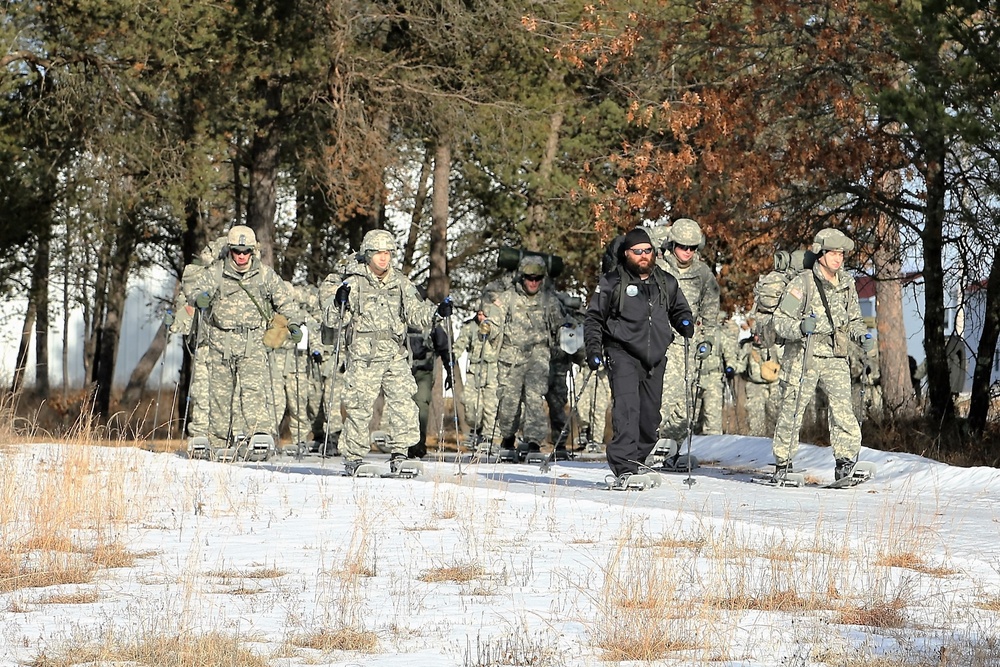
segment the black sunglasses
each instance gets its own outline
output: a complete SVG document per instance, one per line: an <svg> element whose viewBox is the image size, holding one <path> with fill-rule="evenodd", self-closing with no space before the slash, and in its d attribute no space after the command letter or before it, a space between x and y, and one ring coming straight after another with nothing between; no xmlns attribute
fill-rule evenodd
<svg viewBox="0 0 1000 667"><path fill-rule="evenodd" d="M636 256L640 256L654 253L654 248L649 247L647 248L630 248L629 252Z"/></svg>
<svg viewBox="0 0 1000 667"><path fill-rule="evenodd" d="M543 280L544 276L545 275L526 275L525 274L524 279L530 281L539 281Z"/></svg>
<svg viewBox="0 0 1000 667"><path fill-rule="evenodd" d="M689 245L675 244L675 248L676 247L683 250L692 251L692 252L697 250L699 246L695 245Z"/></svg>
<svg viewBox="0 0 1000 667"><path fill-rule="evenodd" d="M248 255L252 253L252 249L250 248L241 249L235 248L231 248L231 250L234 254L241 255Z"/></svg>

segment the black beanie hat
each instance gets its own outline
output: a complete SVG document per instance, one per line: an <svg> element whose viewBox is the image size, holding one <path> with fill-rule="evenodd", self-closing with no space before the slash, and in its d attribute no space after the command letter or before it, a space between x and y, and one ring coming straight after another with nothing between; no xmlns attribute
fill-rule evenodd
<svg viewBox="0 0 1000 667"><path fill-rule="evenodd" d="M650 238L644 228L636 227L625 234L623 244L622 242L620 253L620 259L623 259L627 250L637 245L647 244L652 245Z"/></svg>

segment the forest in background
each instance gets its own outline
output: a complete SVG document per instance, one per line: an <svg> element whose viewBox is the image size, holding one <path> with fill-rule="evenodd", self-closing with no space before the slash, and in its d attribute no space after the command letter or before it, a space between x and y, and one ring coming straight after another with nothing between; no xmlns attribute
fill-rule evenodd
<svg viewBox="0 0 1000 667"><path fill-rule="evenodd" d="M395 0L235 0L203 1L65 0L60 2L6 3L0 8L0 202L0 295L26 299L20 346L24 360L32 337L40 364L19 364L10 389L16 392L30 372L39 397L50 395L47 331L76 308L85 318L84 361L97 415L112 411L111 384L129 280L155 264L176 275L207 242L238 221L256 229L265 262L294 282L323 280L372 227L392 227L403 242L401 268L436 300L449 293L466 308L496 272L496 253L503 245L559 254L567 264L558 287L583 294L593 286L604 242L616 232L654 219L690 217L700 221L709 239L702 255L717 271L727 309L748 308L757 276L769 268L774 250L803 247L822 226L841 226L860 243L851 264L876 279L880 370L887 407L896 417L913 413L901 302L904 257L916 262L925 296L923 340L928 373L927 419L942 429L956 421L944 353L948 289L984 291L986 297L965 434L983 434L990 418L990 374L1000 328L1000 286L997 93L1000 88L1000 19L990 2L741 1ZM162 327L125 390L140 391L166 345Z"/></svg>

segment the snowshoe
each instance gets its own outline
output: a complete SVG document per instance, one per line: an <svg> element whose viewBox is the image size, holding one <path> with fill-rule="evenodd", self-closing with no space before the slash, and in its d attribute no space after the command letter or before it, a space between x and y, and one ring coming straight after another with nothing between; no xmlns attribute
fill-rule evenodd
<svg viewBox="0 0 1000 667"><path fill-rule="evenodd" d="M370 443L379 451L383 453L391 453L391 440L388 434L383 431L373 431L370 435Z"/></svg>
<svg viewBox="0 0 1000 667"><path fill-rule="evenodd" d="M542 453L539 444L532 441L527 443L527 448L526 450L519 448L520 459L530 465L539 465L547 461L548 457L547 455Z"/></svg>
<svg viewBox="0 0 1000 667"><path fill-rule="evenodd" d="M246 435L240 434L234 436L227 446L216 450L215 453L216 460L222 462L232 462L242 459L242 452L245 452L248 439Z"/></svg>
<svg viewBox="0 0 1000 667"><path fill-rule="evenodd" d="M498 451L498 461L502 463L516 463L520 461L518 449L505 448L501 447Z"/></svg>
<svg viewBox="0 0 1000 667"><path fill-rule="evenodd" d="M245 447L238 449L238 455L241 460L252 462L261 462L269 460L275 450L275 443L273 438L270 434L260 433L256 433L247 441L245 441Z"/></svg>
<svg viewBox="0 0 1000 667"><path fill-rule="evenodd" d="M395 453L390 459L390 470L388 474L382 474L382 477L412 478L420 475L423 471L423 462L408 459L404 454Z"/></svg>
<svg viewBox="0 0 1000 667"><path fill-rule="evenodd" d="M674 458L678 453L678 446L676 440L669 438L660 438L656 443L652 452L646 463L652 467L662 466L665 462Z"/></svg>
<svg viewBox="0 0 1000 667"><path fill-rule="evenodd" d="M841 465L841 460L837 460L837 467L835 470L835 480L832 484L826 485L826 488L849 488L867 481L875 476L877 469L875 464L871 462L856 462L852 459L847 459L845 465Z"/></svg>
<svg viewBox="0 0 1000 667"><path fill-rule="evenodd" d="M805 485L805 476L804 472L794 472L791 462L787 463L777 463L773 464L774 470L768 483L774 486L783 487L800 487Z"/></svg>
<svg viewBox="0 0 1000 667"><path fill-rule="evenodd" d="M213 451L210 445L208 438L204 436L196 436L189 439L187 451L188 457L190 459L212 460L214 458Z"/></svg>
<svg viewBox="0 0 1000 667"><path fill-rule="evenodd" d="M654 479L650 474L626 473L616 476L612 474L607 476L605 481L607 485L608 490L644 490L660 485L660 480L658 474Z"/></svg>
<svg viewBox="0 0 1000 667"><path fill-rule="evenodd" d="M345 461L345 465L343 475L353 477L379 477L385 472L382 467L372 463L368 463L360 459L358 460L351 460Z"/></svg>
<svg viewBox="0 0 1000 667"><path fill-rule="evenodd" d="M567 450L565 446L557 446L553 451L552 459L556 461L564 461L569 460L572 458L570 454Z"/></svg>

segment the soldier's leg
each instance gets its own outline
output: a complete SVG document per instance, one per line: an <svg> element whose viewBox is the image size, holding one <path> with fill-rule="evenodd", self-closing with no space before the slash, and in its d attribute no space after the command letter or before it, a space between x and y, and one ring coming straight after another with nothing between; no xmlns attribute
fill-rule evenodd
<svg viewBox="0 0 1000 667"><path fill-rule="evenodd" d="M685 379L685 365L683 340L675 340L668 348L660 412L661 416L660 437L671 438L679 442L685 438L687 433L687 416L686 397L687 385Z"/></svg>
<svg viewBox="0 0 1000 667"><path fill-rule="evenodd" d="M208 436L210 432L209 420L211 400L210 384L211 360L214 356L212 351L206 346L198 351L192 360L191 379L188 394L188 414L187 431L189 436Z"/></svg>
<svg viewBox="0 0 1000 667"><path fill-rule="evenodd" d="M723 390L721 370L717 369L703 374L700 379L702 404L701 417L701 435L718 435L722 433Z"/></svg>
<svg viewBox="0 0 1000 667"><path fill-rule="evenodd" d="M420 441L419 411L414 397L417 393L417 384L406 357L386 363L382 379L382 388L385 398L383 416L392 426L392 434L391 450L393 454L407 454L409 448Z"/></svg>
<svg viewBox="0 0 1000 667"><path fill-rule="evenodd" d="M499 391L497 425L499 437L512 443L516 435L525 374L527 364L512 365L504 363L499 363Z"/></svg>
<svg viewBox="0 0 1000 667"><path fill-rule="evenodd" d="M263 345L247 345L246 356L241 360L238 370L238 379L241 389L240 407L247 427L247 434L259 433L270 434L277 444L278 437L277 430L281 414L277 412L284 404L282 381L279 374L274 373L274 365L271 359L272 353Z"/></svg>
<svg viewBox="0 0 1000 667"><path fill-rule="evenodd" d="M849 364L845 358L820 359L818 366L821 383L825 391L829 405L829 422L831 446L836 459L855 458L860 450L861 444L861 429L854 412L851 397L851 381Z"/></svg>
<svg viewBox="0 0 1000 667"><path fill-rule="evenodd" d="M423 457L426 453L426 440L430 407L434 377L434 369L412 370L416 389L413 398L418 411L418 425L419 437L417 443L407 443L413 446L409 452L411 457Z"/></svg>
<svg viewBox="0 0 1000 667"><path fill-rule="evenodd" d="M746 397L745 406L748 423L749 435L761 437L768 434L765 406L770 394L770 385L747 381L745 385Z"/></svg>
<svg viewBox="0 0 1000 667"><path fill-rule="evenodd" d="M482 423L480 387L485 381L480 376L484 371L484 364L475 363L469 365L466 375L463 390L462 402L465 413L465 420L470 429L474 432L481 428Z"/></svg>
<svg viewBox="0 0 1000 667"><path fill-rule="evenodd" d="M208 375L207 386L209 390L207 410L209 438L213 448L227 447L231 436L236 433L235 428L242 428L242 420L239 424L233 423L237 398L235 368L230 360L224 359L222 353L215 350L206 349L204 357Z"/></svg>
<svg viewBox="0 0 1000 667"><path fill-rule="evenodd" d="M776 464L789 463L797 450L802 419L806 406L813 401L818 377L815 362L801 377L801 385L799 381L801 370L801 353L794 363L783 363L781 380L782 392L781 405L773 439L772 449Z"/></svg>
<svg viewBox="0 0 1000 667"><path fill-rule="evenodd" d="M529 443L541 444L549 431L549 423L544 407L549 386L549 353L547 349L539 347L530 355L529 360L525 365L524 386L524 399L522 416L524 439Z"/></svg>
<svg viewBox="0 0 1000 667"><path fill-rule="evenodd" d="M497 420L498 400L498 365L494 363L488 363L484 373L485 383L481 391L482 411L481 434L488 438L493 438Z"/></svg>
<svg viewBox="0 0 1000 667"><path fill-rule="evenodd" d="M375 401L381 390L382 378L385 371L385 364L378 362L371 363L351 361L349 370L344 376L342 399L346 413L339 448L346 461L358 460L370 453L369 424L373 415Z"/></svg>
<svg viewBox="0 0 1000 667"><path fill-rule="evenodd" d="M549 363L548 384L545 398L548 408L548 413L550 425L549 430L549 437L553 444L560 445L565 443L556 443L567 421L566 408L568 401L568 389L566 373L568 369L563 363Z"/></svg>

